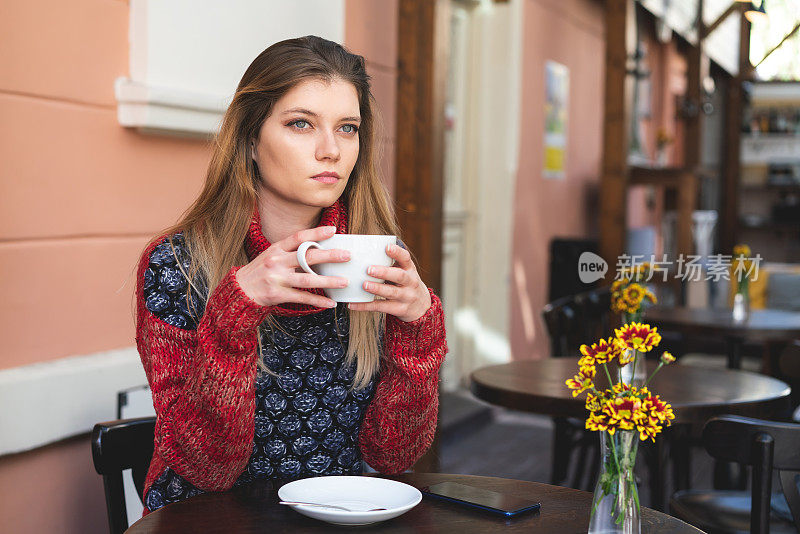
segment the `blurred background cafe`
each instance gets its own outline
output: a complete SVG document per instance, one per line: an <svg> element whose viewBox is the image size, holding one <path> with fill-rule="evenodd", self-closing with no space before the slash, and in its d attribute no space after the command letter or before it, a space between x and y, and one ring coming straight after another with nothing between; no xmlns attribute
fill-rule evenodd
<svg viewBox="0 0 800 534"><path fill-rule="evenodd" d="M365 57L382 120L381 175L395 202L404 240L415 253L424 281L443 297L449 353L440 372L440 411L436 440L413 471L500 477L594 491L601 461L597 433L584 431L584 395L575 398L565 382L577 373L581 346L609 336L631 316L659 329L660 347L640 355L642 369L654 370L664 349L678 360L662 370L650 387L673 406L675 421L656 441L642 442L636 474L642 506L673 515L704 530L726 532L750 523L752 505L765 494L768 519L792 532L800 520L796 478L775 475L766 486L747 475L747 458L720 457L706 421L727 414L781 423L784 434L758 427L776 443L768 469L800 469L780 451L799 446L792 422L800 369L800 2L792 0L239 0L226 2L171 0L7 1L0 22L0 170L0 532L107 532L106 493L92 458L91 431L98 422L153 415L147 383L134 343L135 264L149 238L173 223L199 191L210 156L210 143L238 80L254 56L274 42L311 33L336 41ZM626 312L619 272L649 262L640 297ZM133 524L142 509L132 482L126 480L127 517ZM736 508L725 491L746 497ZM735 518L725 525L712 524L722 516Z"/></svg>

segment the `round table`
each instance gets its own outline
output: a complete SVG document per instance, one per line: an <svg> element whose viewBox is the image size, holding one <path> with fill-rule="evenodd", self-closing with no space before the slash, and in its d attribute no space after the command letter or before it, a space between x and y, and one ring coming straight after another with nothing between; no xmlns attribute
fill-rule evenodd
<svg viewBox="0 0 800 534"><path fill-rule="evenodd" d="M358 532L483 533L496 532L585 533L588 528L592 494L582 491L539 483L498 478L463 475L409 473L397 476L387 477L419 488L441 482L450 481L473 485L493 491L508 493L541 502L541 512L534 514L526 514L510 519L425 496L420 504L405 514L389 521L351 529ZM129 528L128 534L204 533L269 533L343 532L348 530L303 516L285 506L278 505L277 484L266 480L224 492L203 494L160 509L142 518ZM642 508L642 532L685 533L697 533L701 531L678 519L647 508Z"/></svg>
<svg viewBox="0 0 800 534"><path fill-rule="evenodd" d="M671 442L671 456L676 465L675 489L689 488L690 424L702 425L714 415L731 414L759 418L767 418L789 408L791 388L785 383L774 378L750 372L727 369L714 369L672 364L662 368L648 387L663 400L672 405L675 418L673 426L668 429L675 437ZM471 376L471 390L478 398L490 403L511 409L559 417L586 418L585 394L574 398L564 382L578 371L578 358L551 358L542 360L527 360L486 367L474 371ZM665 457L662 435L658 435L651 473L651 494L656 507L665 509L664 481ZM599 387L604 387L603 371L599 371L596 378ZM647 362L648 377L655 368L655 362Z"/></svg>
<svg viewBox="0 0 800 534"><path fill-rule="evenodd" d="M774 378L741 370L714 369L672 364L662 368L650 384L649 389L671 404L676 417L674 423L703 423L715 415L732 414L753 417L768 417L788 407L791 389L786 383ZM490 403L512 409L547 415L582 418L586 417L585 395L574 397L564 383L578 372L577 358L550 358L542 360L525 360L481 368L471 374L471 390L479 398ZM648 360L648 377L657 364ZM604 374L598 371L597 378L600 383Z"/></svg>
<svg viewBox="0 0 800 534"><path fill-rule="evenodd" d="M745 341L763 342L767 349L767 356L763 362L765 372L770 373L774 368L778 345L800 338L800 312L771 309L761 309L751 310L746 319L740 322L733 320L731 310L723 309L668 307L655 306L647 309L643 320L663 330L671 330L687 335L717 336L726 340L728 347L728 367L733 368L740 368L742 347Z"/></svg>

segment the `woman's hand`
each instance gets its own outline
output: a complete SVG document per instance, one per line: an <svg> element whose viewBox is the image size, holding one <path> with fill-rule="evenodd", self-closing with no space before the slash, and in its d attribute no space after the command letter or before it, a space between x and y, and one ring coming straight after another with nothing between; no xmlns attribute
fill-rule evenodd
<svg viewBox="0 0 800 534"><path fill-rule="evenodd" d="M381 279L391 283L364 282L364 289L369 292L386 299L365 303L350 303L349 309L356 311L375 311L382 312L392 315L405 322L412 322L422 317L431 306L431 299L430 294L426 286L422 281L408 251L397 245L388 245L387 250L388 256L396 261L396 266L391 267L379 266L371 266L366 274Z"/></svg>
<svg viewBox="0 0 800 534"><path fill-rule="evenodd" d="M304 230L273 244L248 264L240 268L236 273L236 281L246 295L261 306L271 306L286 303L297 303L332 309L337 303L324 296L314 294L296 288L342 288L348 285L347 278L325 276L295 272L299 266L297 258L297 249L304 241L319 241L333 236L337 228L330 226ZM309 249L306 258L309 265L324 263L340 263L349 261L351 255L348 251L336 249L325 250L317 249Z"/></svg>

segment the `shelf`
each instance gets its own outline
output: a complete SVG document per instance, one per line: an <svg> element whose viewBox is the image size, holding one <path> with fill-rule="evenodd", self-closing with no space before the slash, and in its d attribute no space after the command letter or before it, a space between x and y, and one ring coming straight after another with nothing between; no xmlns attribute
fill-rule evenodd
<svg viewBox="0 0 800 534"><path fill-rule="evenodd" d="M742 191L752 192L759 191L800 193L800 184L788 185L765 184L761 185L749 184L742 184L741 187Z"/></svg>
<svg viewBox="0 0 800 534"><path fill-rule="evenodd" d="M629 166L629 183L633 185L656 185L679 186L683 180L692 178L691 173L686 169L679 167L657 167Z"/></svg>
<svg viewBox="0 0 800 534"><path fill-rule="evenodd" d="M768 231L789 232L800 232L800 223L783 223L768 221L754 224L748 223L744 220L740 220L741 229L750 230Z"/></svg>

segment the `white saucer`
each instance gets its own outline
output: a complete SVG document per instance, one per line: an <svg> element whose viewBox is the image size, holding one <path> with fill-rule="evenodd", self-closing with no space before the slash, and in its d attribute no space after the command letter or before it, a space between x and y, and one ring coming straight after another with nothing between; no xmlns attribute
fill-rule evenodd
<svg viewBox="0 0 800 534"><path fill-rule="evenodd" d="M417 505L423 499L420 491L412 486L396 481L373 477L351 476L327 476L302 479L283 485L278 491L279 499L285 501L299 501L347 507L356 511L343 511L318 507L291 504L292 508L303 515L338 525L364 525L386 520L399 516ZM366 511L374 508L387 508L381 511Z"/></svg>

